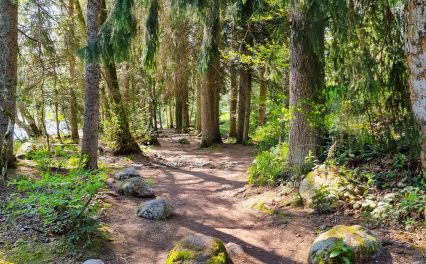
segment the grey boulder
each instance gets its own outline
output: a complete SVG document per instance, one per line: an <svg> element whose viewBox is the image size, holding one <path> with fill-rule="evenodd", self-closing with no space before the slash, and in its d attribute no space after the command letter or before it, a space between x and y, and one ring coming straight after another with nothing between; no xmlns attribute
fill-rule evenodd
<svg viewBox="0 0 426 264"><path fill-rule="evenodd" d="M146 198L155 197L155 195L151 186L145 180L140 177L134 177L132 178L127 179L119 185L118 194L132 196L143 198Z"/></svg>
<svg viewBox="0 0 426 264"><path fill-rule="evenodd" d="M140 217L147 219L154 220L163 220L169 218L174 214L174 210L172 204L167 200L163 198L156 198L156 199L141 203L137 211L137 215Z"/></svg>
<svg viewBox="0 0 426 264"><path fill-rule="evenodd" d="M114 178L118 180L123 180L128 179L133 177L137 177L140 176L136 168L132 167L128 167L128 168L122 170L116 173L115 172Z"/></svg>

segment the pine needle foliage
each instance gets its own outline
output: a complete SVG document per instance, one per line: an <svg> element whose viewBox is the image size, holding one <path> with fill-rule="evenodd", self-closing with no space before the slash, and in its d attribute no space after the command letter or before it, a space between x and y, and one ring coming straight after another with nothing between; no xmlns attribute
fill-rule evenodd
<svg viewBox="0 0 426 264"><path fill-rule="evenodd" d="M159 19L158 21L159 5L158 0L150 0L149 3L149 9L148 16L146 22L145 40L144 57L144 64L149 68L154 68L156 63L155 57L158 49L159 41Z"/></svg>
<svg viewBox="0 0 426 264"><path fill-rule="evenodd" d="M116 0L106 20L102 26L98 35L95 41L87 43L87 46L79 53L84 56L88 62L97 62L102 57L110 61L120 62L128 59L132 39L133 39L136 33L136 20L132 11L135 4L133 0Z"/></svg>

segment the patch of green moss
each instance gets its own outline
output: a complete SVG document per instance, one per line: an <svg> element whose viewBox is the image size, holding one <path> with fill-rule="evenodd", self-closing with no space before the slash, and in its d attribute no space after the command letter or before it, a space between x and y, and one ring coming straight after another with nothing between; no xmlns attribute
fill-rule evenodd
<svg viewBox="0 0 426 264"><path fill-rule="evenodd" d="M63 248L61 246L58 242L45 243L33 241L28 241L18 240L12 245L6 245L3 250L0 254L0 264L26 264L30 263L35 264L45 264L54 262L54 260L60 258L60 256L64 254Z"/></svg>
<svg viewBox="0 0 426 264"><path fill-rule="evenodd" d="M226 264L227 258L226 259L226 254L223 252L222 252L217 255L210 258L206 263L207 264Z"/></svg>
<svg viewBox="0 0 426 264"><path fill-rule="evenodd" d="M170 251L166 261L166 264L182 263L186 263L190 261L198 258L206 254L203 252L204 248L197 247L193 245L185 245L185 249L179 241L171 251ZM211 248L208 254L211 257L204 262L207 264L227 264L227 259L226 250L224 245L219 239L215 239L214 243Z"/></svg>
<svg viewBox="0 0 426 264"><path fill-rule="evenodd" d="M191 250L181 248L180 244L177 244L170 252L166 261L166 264L171 264L181 262L185 263L185 261L187 261L195 258L197 253Z"/></svg>
<svg viewBox="0 0 426 264"><path fill-rule="evenodd" d="M252 208L257 210L263 213L268 214L273 214L273 210L270 209L266 207L264 202L263 201L259 201L258 203L253 205Z"/></svg>

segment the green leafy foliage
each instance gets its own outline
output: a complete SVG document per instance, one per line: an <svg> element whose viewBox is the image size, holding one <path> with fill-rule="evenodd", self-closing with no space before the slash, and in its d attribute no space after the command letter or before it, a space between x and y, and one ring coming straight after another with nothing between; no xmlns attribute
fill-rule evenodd
<svg viewBox="0 0 426 264"><path fill-rule="evenodd" d="M40 178L32 179L21 177L21 179L9 182L9 184L17 187L19 193L12 195L5 209L12 217L36 217L42 221L45 231L58 234L67 234L67 238L74 242L82 241L89 242L90 235L95 231L98 225L98 221L94 218L100 208L96 195L99 191L105 187L105 170L95 171L87 171L83 169L84 165L84 158L74 154L68 155L62 150L56 149L54 153L43 151L37 151L31 156L36 162L41 174ZM51 167L54 164L60 167Z"/></svg>
<svg viewBox="0 0 426 264"><path fill-rule="evenodd" d="M267 185L272 185L276 184L279 179L283 179L286 174L288 151L288 147L286 143L281 143L276 146L268 151L262 151L256 158L251 165L248 170L249 178L248 180L249 184L260 185L258 186Z"/></svg>
<svg viewBox="0 0 426 264"><path fill-rule="evenodd" d="M334 204L338 199L328 188L327 186L321 186L320 188L316 190L315 194L312 201L313 202L313 206L317 212L322 213L329 213L333 211L334 210L333 206Z"/></svg>
<svg viewBox="0 0 426 264"><path fill-rule="evenodd" d="M352 252L352 248L349 246L345 244L343 240L339 240L330 251L330 253L328 257L332 260L332 263L339 263L350 264L350 255Z"/></svg>

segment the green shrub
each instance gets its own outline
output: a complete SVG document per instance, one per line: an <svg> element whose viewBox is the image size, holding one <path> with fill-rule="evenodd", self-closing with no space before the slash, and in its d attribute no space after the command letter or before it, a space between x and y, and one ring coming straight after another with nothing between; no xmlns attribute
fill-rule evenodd
<svg viewBox="0 0 426 264"><path fill-rule="evenodd" d="M329 213L333 211L333 207L334 203L339 199L326 187L328 186L321 186L320 188L315 191L315 194L312 201L313 202L313 206L317 212L322 213Z"/></svg>
<svg viewBox="0 0 426 264"><path fill-rule="evenodd" d="M268 151L264 151L259 154L251 165L248 170L249 178L248 180L249 184L260 185L258 186L267 185L271 185L276 184L277 180L283 177L286 173L288 153L288 148L287 144L282 143Z"/></svg>
<svg viewBox="0 0 426 264"><path fill-rule="evenodd" d="M58 234L66 234L69 239L73 242L82 241L88 241L89 235L96 230L98 223L94 218L100 208L99 204L96 198L96 194L105 187L105 171L87 171L83 169L83 163L84 159L75 155L68 156L68 159L53 156L43 151L38 151L33 156L40 169L41 178L33 179L22 178L8 183L17 187L21 194L16 194L12 195L7 204L6 211L9 215L16 218L21 217L34 216L41 220L44 228L46 232ZM50 166L53 162L58 165L68 166L70 168L64 173L51 172ZM61 171L62 167L58 167L57 171Z"/></svg>
<svg viewBox="0 0 426 264"><path fill-rule="evenodd" d="M279 144L280 133L281 129L278 122L270 122L256 129L252 137L253 139L257 144L257 148L261 151L265 151L270 149L275 146Z"/></svg>

